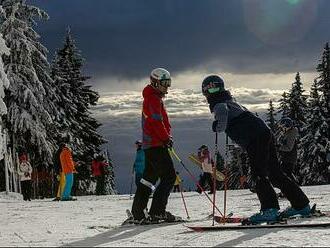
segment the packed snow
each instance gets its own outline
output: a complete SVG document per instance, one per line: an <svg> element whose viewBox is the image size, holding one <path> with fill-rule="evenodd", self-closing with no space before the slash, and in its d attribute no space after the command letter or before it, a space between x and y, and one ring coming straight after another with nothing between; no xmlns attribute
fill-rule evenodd
<svg viewBox="0 0 330 248"><path fill-rule="evenodd" d="M36 200L29 202L22 201L20 197L14 194L8 196L0 193L0 246L7 246L149 246L291 246L305 247L310 246L328 246L330 241L330 228L272 229L207 232L192 232L182 224L169 225L165 226L158 225L119 227L122 222L126 217L125 210L131 208L133 198L128 195L88 196L78 197L78 201L68 202L53 202L52 199ZM227 206L229 212L233 212L237 216L248 216L258 211L259 205L256 195L247 190L228 191ZM212 220L192 221L203 218L211 213L212 207L206 197L195 192L186 192L184 195L192 222L190 225L212 225ZM323 186L312 186L303 188L310 198L312 203L317 203L318 208L322 210L329 210L330 196L330 185ZM187 218L180 193L171 193L168 205L168 210L175 214ZM297 220L301 222L328 222L330 218L323 217L311 219ZM218 191L216 196L219 209L222 209L223 191ZM287 207L289 203L285 200L280 200L281 209Z"/></svg>

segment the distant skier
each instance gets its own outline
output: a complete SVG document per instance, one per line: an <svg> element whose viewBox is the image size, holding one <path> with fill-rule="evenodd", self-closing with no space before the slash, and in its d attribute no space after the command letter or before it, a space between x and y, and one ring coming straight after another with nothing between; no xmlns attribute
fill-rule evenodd
<svg viewBox="0 0 330 248"><path fill-rule="evenodd" d="M200 178L199 184L204 188L208 185L210 189L209 194L213 194L213 179L212 175L213 171L212 162L209 151L208 146L203 144L198 150L198 157L202 164L203 174ZM199 187L197 190L198 193L201 193L201 191Z"/></svg>
<svg viewBox="0 0 330 248"><path fill-rule="evenodd" d="M64 190L61 197L61 201L66 201L77 200L71 196L71 192L73 184L74 177L74 173L76 173L74 160L73 162L71 149L67 146L68 145L64 143L60 145L62 149L60 153L60 161L63 174L64 172L65 178L65 183Z"/></svg>
<svg viewBox="0 0 330 248"><path fill-rule="evenodd" d="M143 176L138 185L132 207L132 213L135 221L143 224L152 221L174 221L176 217L166 210L166 205L176 177L175 171L172 159L167 148L172 147L171 127L166 110L164 106L163 99L168 92L168 89L171 85L171 80L170 73L166 70L162 68L156 68L151 72L150 79L150 84L145 87L143 91L143 109L142 118L143 140L143 148L145 152L145 168ZM154 191L153 198L148 217L145 213L149 197L152 191ZM155 185L158 179L160 179L159 185L155 189Z"/></svg>
<svg viewBox="0 0 330 248"><path fill-rule="evenodd" d="M136 148L136 153L135 160L133 166L133 170L135 174L135 182L137 188L138 186L138 185L143 175L143 174L145 167L145 156L144 151L142 148L142 141L138 140L135 142Z"/></svg>
<svg viewBox="0 0 330 248"><path fill-rule="evenodd" d="M281 164L281 168L284 173L293 180L296 180L293 173L297 162L297 144L299 136L298 129L295 127L292 119L288 117L281 119L279 123L280 132L277 133L277 145L279 153L279 156Z"/></svg>
<svg viewBox="0 0 330 248"><path fill-rule="evenodd" d="M31 193L32 185L31 180L32 172L33 170L31 165L28 160L27 154L24 153L20 155L19 160L18 173L20 177L21 185L22 192L24 201L31 201Z"/></svg>
<svg viewBox="0 0 330 248"><path fill-rule="evenodd" d="M94 158L92 161L92 165L91 167L93 176L96 178L96 195L104 195L106 194L105 189L105 179L107 172L108 174L108 168L107 170L108 165L106 161L104 156L100 154L95 154Z"/></svg>
<svg viewBox="0 0 330 248"><path fill-rule="evenodd" d="M173 192L180 192L180 185L182 181L181 176L180 178L179 173L180 172L176 171L176 179L174 183Z"/></svg>
<svg viewBox="0 0 330 248"><path fill-rule="evenodd" d="M212 126L213 132L224 132L235 142L244 148L247 152L249 158L252 174L255 178L256 184L256 191L261 204L260 212L247 219L248 223L258 223L278 220L280 214L279 209L280 209L276 193L272 185L279 188L287 197L292 205L281 213L281 217L288 217L299 214L305 216L311 214L311 209L309 204L309 200L299 186L281 171L277 156L273 134L263 120L253 114L244 107L234 101L229 91L225 90L223 79L216 75L210 75L205 78L202 83L202 91L208 102L211 113L214 113L215 119Z"/></svg>

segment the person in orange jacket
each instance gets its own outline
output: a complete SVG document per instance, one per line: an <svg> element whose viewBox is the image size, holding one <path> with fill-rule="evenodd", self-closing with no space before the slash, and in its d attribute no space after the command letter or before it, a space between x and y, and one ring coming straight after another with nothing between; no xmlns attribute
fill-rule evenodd
<svg viewBox="0 0 330 248"><path fill-rule="evenodd" d="M61 199L63 201L73 200L72 195L71 197L71 192L73 184L73 175L76 171L75 168L75 164L72 157L72 153L70 149L66 144L61 145L62 149L60 153L60 161L63 174L64 172L65 178L65 184L63 193Z"/></svg>

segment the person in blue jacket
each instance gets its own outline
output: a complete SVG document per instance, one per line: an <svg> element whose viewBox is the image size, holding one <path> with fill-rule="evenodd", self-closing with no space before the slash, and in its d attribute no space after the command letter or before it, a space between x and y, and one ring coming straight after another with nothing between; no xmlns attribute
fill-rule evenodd
<svg viewBox="0 0 330 248"><path fill-rule="evenodd" d="M225 90L224 82L218 75L210 75L205 78L202 83L202 94L206 97L211 113L213 113L215 119L212 125L213 132L225 132L230 139L247 151L250 163L252 175L256 183L256 192L261 204L260 212L246 219L246 224L255 224L276 221L281 217L287 218L291 216L298 215L308 216L311 212L308 198L294 180L290 179L286 174L282 172L277 155L274 137L270 129L263 120L256 116L234 100L229 91ZM276 193L273 186L277 187L284 193L291 204L287 209L280 213L280 209Z"/></svg>
<svg viewBox="0 0 330 248"><path fill-rule="evenodd" d="M135 161L133 167L133 168L135 175L135 183L137 187L143 175L144 170L145 166L145 156L144 151L142 148L142 142L139 140L138 139L135 143L136 147L136 154Z"/></svg>

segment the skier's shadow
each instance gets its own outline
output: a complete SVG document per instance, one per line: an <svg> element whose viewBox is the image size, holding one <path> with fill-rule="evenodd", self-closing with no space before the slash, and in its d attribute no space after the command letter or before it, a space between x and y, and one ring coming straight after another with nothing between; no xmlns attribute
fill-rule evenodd
<svg viewBox="0 0 330 248"><path fill-rule="evenodd" d="M152 229L153 230L157 228L161 228L162 226L156 227L158 226L152 225L145 225L143 226L134 226L122 227L114 228L114 229L88 238L63 245L63 247L91 247L109 243L109 242L113 242L115 241L133 237L141 233Z"/></svg>
<svg viewBox="0 0 330 248"><path fill-rule="evenodd" d="M281 230L280 227L278 230L270 229L259 229L256 233L256 230L240 230L246 234L235 239L226 241L226 242L213 246L216 247L232 247L240 245L242 245L243 242L251 240L264 236L268 234L277 232Z"/></svg>

